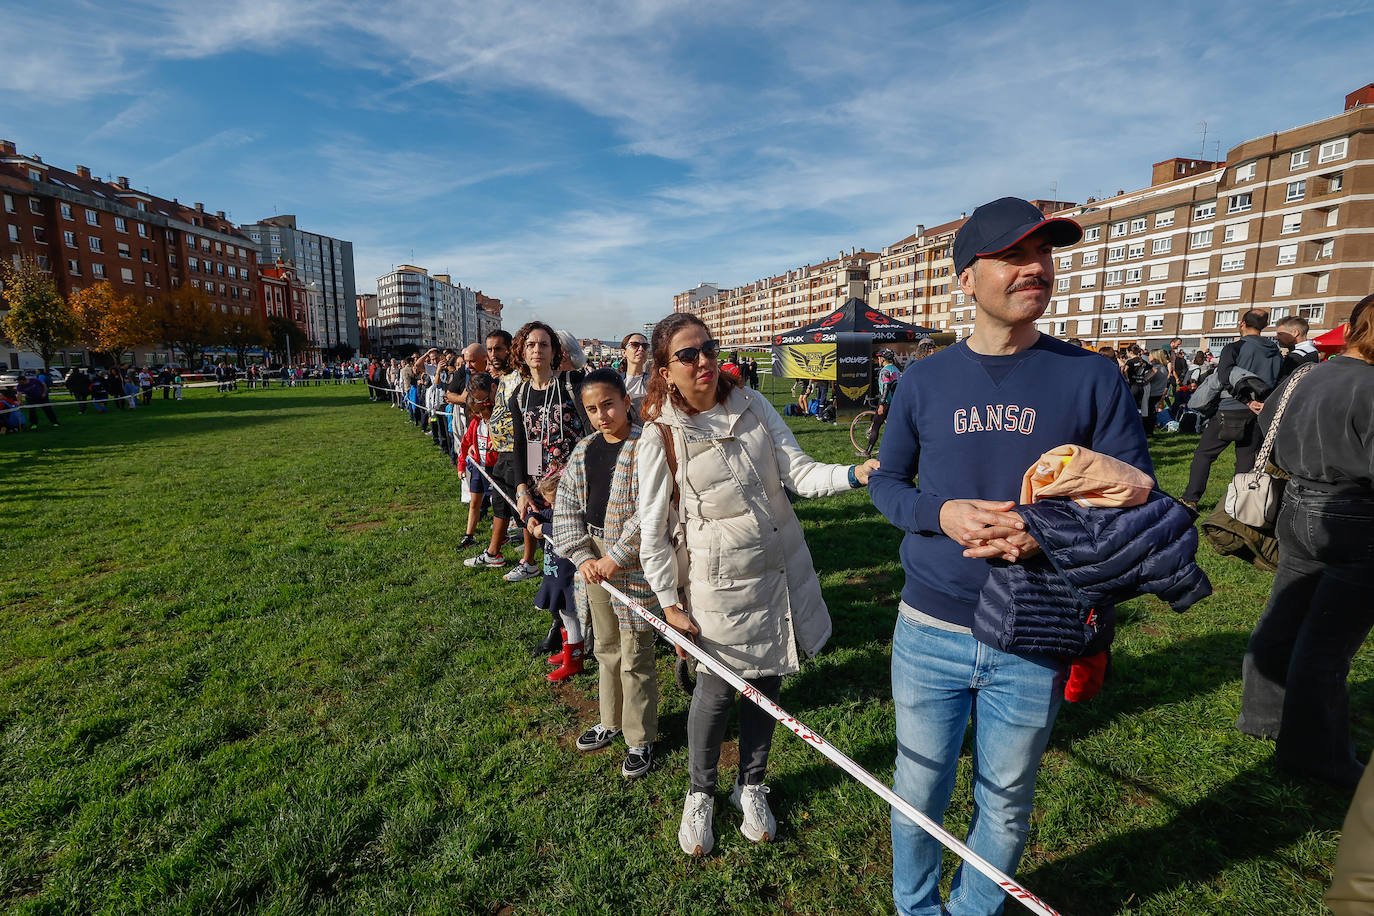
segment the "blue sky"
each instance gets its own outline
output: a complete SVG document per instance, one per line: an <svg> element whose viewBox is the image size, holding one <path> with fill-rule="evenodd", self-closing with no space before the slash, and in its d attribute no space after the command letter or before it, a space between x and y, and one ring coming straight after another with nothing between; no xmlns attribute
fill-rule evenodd
<svg viewBox="0 0 1374 916"><path fill-rule="evenodd" d="M443 272L505 301L507 327L537 315L583 335L616 336L668 312L673 294L704 280L733 286L855 247L874 249L1006 193L1075 200L1145 185L1155 160L1201 154L1201 121L1207 121L1207 152L1339 112L1345 93L1373 80L1374 3L1056 3L721 3L705 0L590 3L276 0L24 4L0 0L0 33L9 36L0 78L0 135L64 168L80 163L158 194L226 210L240 223L290 211L305 228L354 241L359 291L374 291L376 276L405 261Z"/></svg>

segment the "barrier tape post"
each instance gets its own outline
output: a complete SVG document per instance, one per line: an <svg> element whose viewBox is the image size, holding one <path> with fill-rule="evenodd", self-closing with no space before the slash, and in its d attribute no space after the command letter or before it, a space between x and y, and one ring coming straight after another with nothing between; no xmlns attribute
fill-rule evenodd
<svg viewBox="0 0 1374 916"><path fill-rule="evenodd" d="M685 651L796 735L908 818L982 874L999 885L1010 897L1041 916L1062 916L1036 896L970 849L931 818L917 809L847 755L839 750L731 671L712 658L661 619L608 583L602 582L602 588L652 626L672 644ZM499 495L514 508L518 505L482 466L472 463Z"/></svg>

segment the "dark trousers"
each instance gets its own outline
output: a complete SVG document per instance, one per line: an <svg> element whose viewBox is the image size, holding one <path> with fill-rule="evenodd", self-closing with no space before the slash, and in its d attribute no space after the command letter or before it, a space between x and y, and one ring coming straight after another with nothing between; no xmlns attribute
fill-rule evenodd
<svg viewBox="0 0 1374 916"><path fill-rule="evenodd" d="M1253 469L1255 457L1260 443L1255 416L1248 410L1242 412L1230 411L1220 412L1208 423L1201 436L1191 464L1189 481L1181 499L1187 502L1197 503L1205 492L1212 465L1217 458L1231 443L1220 438L1226 416L1231 415L1240 420L1239 414L1243 413L1247 420L1242 438L1234 442L1236 457L1235 473L1243 473Z"/></svg>
<svg viewBox="0 0 1374 916"><path fill-rule="evenodd" d="M142 402L145 406L149 405L151 403L153 396L153 389L150 387L141 388Z"/></svg>
<svg viewBox="0 0 1374 916"><path fill-rule="evenodd" d="M719 757L730 712L736 701L736 692L728 683L703 668L699 671L688 714L689 771L692 791L714 793L717 783ZM739 770L737 782L743 785L756 785L764 782L776 720L750 701L741 699L739 703ZM781 677L773 676L747 680L762 694L776 703L780 695Z"/></svg>
<svg viewBox="0 0 1374 916"><path fill-rule="evenodd" d="M882 427L886 420L889 407L884 406L875 411L875 415L870 424L868 432L868 453L871 453L876 444L881 432Z"/></svg>
<svg viewBox="0 0 1374 916"><path fill-rule="evenodd" d="M86 401L88 400L89 396L88 392L73 391L72 393L74 398L78 403L78 413L83 414L86 412L87 406Z"/></svg>
<svg viewBox="0 0 1374 916"><path fill-rule="evenodd" d="M1374 499L1331 496L1294 485L1289 485L1276 527L1281 556L1269 600L1254 629L1243 664L1242 710L1236 726L1247 734L1277 738L1275 762L1284 768L1353 787L1364 769L1351 738L1347 681L1352 658L1374 625Z"/></svg>

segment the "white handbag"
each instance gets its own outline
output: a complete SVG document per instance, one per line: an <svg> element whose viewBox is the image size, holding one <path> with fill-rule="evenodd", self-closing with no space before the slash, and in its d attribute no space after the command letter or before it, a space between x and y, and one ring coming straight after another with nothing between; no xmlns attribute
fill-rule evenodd
<svg viewBox="0 0 1374 916"><path fill-rule="evenodd" d="M1290 396L1303 375L1312 368L1312 363L1296 369L1282 396L1264 440L1256 456L1253 470L1235 475L1227 489L1224 504L1225 512L1241 523L1260 530L1269 530L1273 528L1281 504L1284 481L1270 474L1267 469L1270 454Z"/></svg>

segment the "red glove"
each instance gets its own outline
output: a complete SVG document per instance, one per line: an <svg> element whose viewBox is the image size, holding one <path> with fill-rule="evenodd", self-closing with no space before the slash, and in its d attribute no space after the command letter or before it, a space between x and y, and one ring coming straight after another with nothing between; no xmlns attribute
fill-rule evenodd
<svg viewBox="0 0 1374 916"><path fill-rule="evenodd" d="M1109 661L1109 650L1105 650L1097 654L1077 659L1071 663L1068 677L1064 689L1064 698L1070 702L1083 702L1089 700L1097 694L1102 687Z"/></svg>

